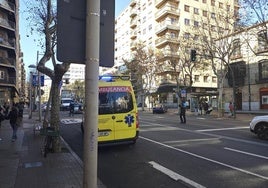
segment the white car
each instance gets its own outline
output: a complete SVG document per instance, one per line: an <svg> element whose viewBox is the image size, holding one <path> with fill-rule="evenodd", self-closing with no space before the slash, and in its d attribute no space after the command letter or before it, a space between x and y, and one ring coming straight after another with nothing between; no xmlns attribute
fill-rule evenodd
<svg viewBox="0 0 268 188"><path fill-rule="evenodd" d="M260 139L268 139L268 115L265 115L261 116L256 116L251 120L250 125L250 131L256 134L257 134Z"/></svg>

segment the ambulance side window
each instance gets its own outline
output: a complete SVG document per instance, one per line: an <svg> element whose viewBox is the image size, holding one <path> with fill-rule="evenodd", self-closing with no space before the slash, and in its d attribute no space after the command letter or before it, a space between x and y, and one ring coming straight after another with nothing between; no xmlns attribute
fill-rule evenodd
<svg viewBox="0 0 268 188"><path fill-rule="evenodd" d="M131 93L125 92L117 92L119 93L114 93L116 94L115 99L116 97L115 108L115 113L125 113L130 111L133 110L133 104L132 97Z"/></svg>
<svg viewBox="0 0 268 188"><path fill-rule="evenodd" d="M113 106L113 101L111 101L111 97L110 93L108 93L102 92L104 93L99 93L99 114L110 114L114 113Z"/></svg>

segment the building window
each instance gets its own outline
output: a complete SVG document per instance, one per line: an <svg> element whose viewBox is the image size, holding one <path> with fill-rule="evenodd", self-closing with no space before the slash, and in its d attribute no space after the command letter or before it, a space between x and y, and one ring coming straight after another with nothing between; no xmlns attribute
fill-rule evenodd
<svg viewBox="0 0 268 188"><path fill-rule="evenodd" d="M189 39L190 37L190 33L185 33L184 35L184 39Z"/></svg>
<svg viewBox="0 0 268 188"><path fill-rule="evenodd" d="M194 14L199 14L199 9L198 8L194 8Z"/></svg>
<svg viewBox="0 0 268 188"><path fill-rule="evenodd" d="M184 21L185 25L190 25L190 20L188 19L186 17Z"/></svg>
<svg viewBox="0 0 268 188"><path fill-rule="evenodd" d="M150 32L152 29L152 24L150 24L148 29L149 29Z"/></svg>
<svg viewBox="0 0 268 188"><path fill-rule="evenodd" d="M268 80L268 60L263 60L259 62L259 79L262 80Z"/></svg>
<svg viewBox="0 0 268 188"><path fill-rule="evenodd" d="M202 0L203 3L207 3L207 0Z"/></svg>
<svg viewBox="0 0 268 188"><path fill-rule="evenodd" d="M258 35L258 50L259 52L263 51L268 50L268 44L267 31L263 30L259 32Z"/></svg>
<svg viewBox="0 0 268 188"><path fill-rule="evenodd" d="M194 80L195 82L199 82L199 75L195 75L194 78Z"/></svg>
<svg viewBox="0 0 268 188"><path fill-rule="evenodd" d="M211 6L215 6L215 0L211 0Z"/></svg>
<svg viewBox="0 0 268 188"><path fill-rule="evenodd" d="M186 5L184 7L184 11L186 12L190 12L190 6Z"/></svg>
<svg viewBox="0 0 268 188"><path fill-rule="evenodd" d="M240 39L235 39L233 42L233 50L232 57L236 58L241 56L241 52Z"/></svg>
<svg viewBox="0 0 268 188"><path fill-rule="evenodd" d="M217 83L217 78L218 77L214 76L212 78L212 83Z"/></svg>
<svg viewBox="0 0 268 188"><path fill-rule="evenodd" d="M5 76L5 72L4 71L0 71L0 79L3 80L4 80Z"/></svg>
<svg viewBox="0 0 268 188"><path fill-rule="evenodd" d="M207 83L208 81L209 76L208 78L208 76L204 76L203 81L203 82Z"/></svg>
<svg viewBox="0 0 268 188"><path fill-rule="evenodd" d="M211 13L211 18L215 19L216 17L215 13Z"/></svg>
<svg viewBox="0 0 268 188"><path fill-rule="evenodd" d="M223 9L221 8L223 8L223 3L221 2L219 2L219 8Z"/></svg>
<svg viewBox="0 0 268 188"><path fill-rule="evenodd" d="M203 16L206 17L207 17L207 13L209 13L207 11L203 10Z"/></svg>
<svg viewBox="0 0 268 188"><path fill-rule="evenodd" d="M194 25L195 27L199 27L199 22L198 21L194 21Z"/></svg>

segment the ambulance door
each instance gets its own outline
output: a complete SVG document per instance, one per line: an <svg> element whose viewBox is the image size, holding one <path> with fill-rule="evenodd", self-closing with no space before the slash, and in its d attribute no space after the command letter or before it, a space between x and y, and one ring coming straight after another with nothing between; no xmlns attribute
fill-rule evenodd
<svg viewBox="0 0 268 188"><path fill-rule="evenodd" d="M99 142L108 141L112 141L115 139L114 120L114 112L113 101L111 93L106 89L109 87L100 87L99 90L99 107L98 126L98 140Z"/></svg>
<svg viewBox="0 0 268 188"><path fill-rule="evenodd" d="M113 116L114 122L114 132L115 140L122 140L126 139L133 138L136 136L136 109L133 102L133 96L128 86L127 85L125 90L121 88L121 92L114 92L113 94L115 111Z"/></svg>

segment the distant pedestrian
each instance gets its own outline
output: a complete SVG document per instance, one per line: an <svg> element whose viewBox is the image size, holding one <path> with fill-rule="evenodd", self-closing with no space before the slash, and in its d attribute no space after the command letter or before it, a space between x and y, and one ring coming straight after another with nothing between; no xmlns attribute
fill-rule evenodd
<svg viewBox="0 0 268 188"><path fill-rule="evenodd" d="M234 107L232 102L229 103L230 116L233 116L234 114Z"/></svg>
<svg viewBox="0 0 268 188"><path fill-rule="evenodd" d="M14 142L17 138L17 132L18 126L17 122L18 118L18 109L14 106L12 106L12 108L7 117L7 119L9 119L10 120L10 124L13 130L12 138L12 142Z"/></svg>
<svg viewBox="0 0 268 188"><path fill-rule="evenodd" d="M179 105L180 109L180 119L181 123L186 123L186 115L185 117L186 109L185 102L183 102Z"/></svg>
<svg viewBox="0 0 268 188"><path fill-rule="evenodd" d="M4 109L1 105L0 107L0 128L1 126L1 122L5 120L5 116Z"/></svg>

